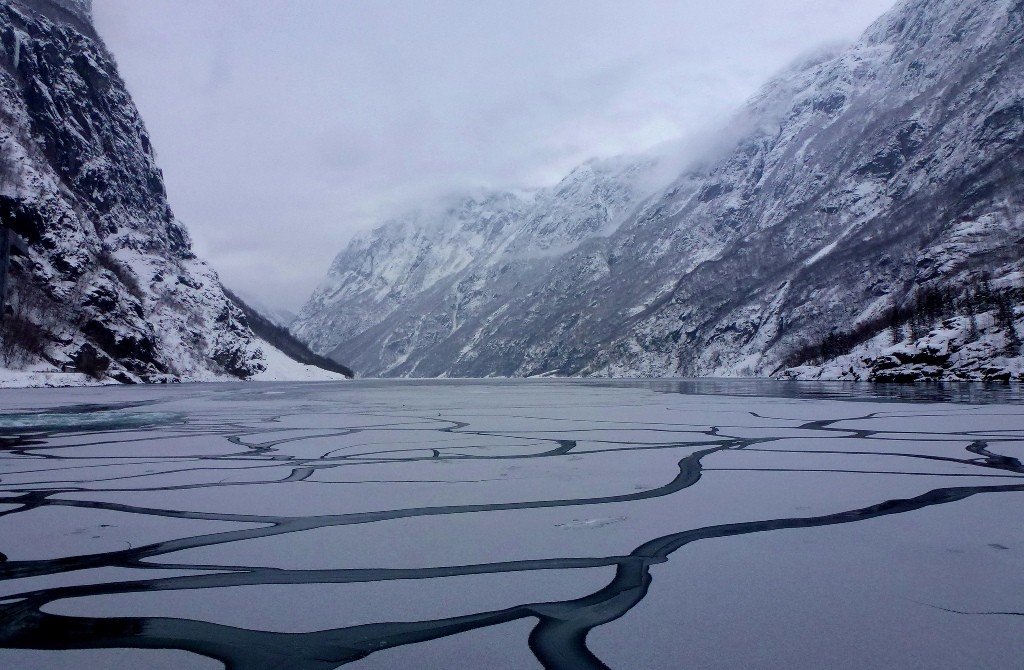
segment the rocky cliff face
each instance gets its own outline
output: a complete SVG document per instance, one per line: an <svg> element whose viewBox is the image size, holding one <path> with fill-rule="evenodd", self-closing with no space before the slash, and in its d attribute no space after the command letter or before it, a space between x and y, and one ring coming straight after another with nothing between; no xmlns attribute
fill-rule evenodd
<svg viewBox="0 0 1024 670"><path fill-rule="evenodd" d="M730 132L740 140L688 170L652 197L625 199L619 225L587 227L572 243L521 274L530 279L502 289L489 255L472 253L462 279L426 297L409 300L406 275L379 271L404 263L446 266L431 243L394 242L396 227L386 226L339 255L327 281L303 311L296 332L325 351L346 344L375 352L358 367L371 374L528 375L550 372L586 375L765 375L780 371L798 350L833 333L877 322L885 312L912 304L915 293L940 286L963 296L984 270L1009 290L1022 283L1024 231L1024 3L1020 0L905 0L880 20L851 48L805 60L767 85L743 110ZM534 215L572 231L571 211L600 208L601 197L574 202L555 196ZM466 294L479 301L471 325L453 318ZM431 227L406 223L400 240L420 239ZM369 326L352 313L386 315ZM401 313L414 314L417 326L389 319ZM621 182L613 175L600 192L615 191ZM492 246L500 249L509 234L500 229Z"/></svg>
<svg viewBox="0 0 1024 670"><path fill-rule="evenodd" d="M171 213L149 137L111 57L91 26L88 0L5 0L0 6L0 221L29 242L29 256L13 263L1 365L15 366L39 356L58 366L129 381L246 377L263 369L262 357L241 311L224 295L215 272L193 254L188 234Z"/></svg>
<svg viewBox="0 0 1024 670"><path fill-rule="evenodd" d="M318 288L291 328L316 351L347 358L362 375L437 375L449 373L453 360L467 366L461 374L489 374L493 361L474 363L481 336L509 313L509 303L538 288L564 255L589 238L613 230L648 192L658 168L655 160L618 160L583 164L554 187L529 194L485 193L390 222L368 234L358 237L334 261L328 279Z"/></svg>

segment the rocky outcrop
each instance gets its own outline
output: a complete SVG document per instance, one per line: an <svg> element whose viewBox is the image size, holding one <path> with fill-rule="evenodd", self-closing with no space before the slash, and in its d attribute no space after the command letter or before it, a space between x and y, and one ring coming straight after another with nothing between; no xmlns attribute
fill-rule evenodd
<svg viewBox="0 0 1024 670"><path fill-rule="evenodd" d="M657 160L590 161L576 169L556 186L533 193L483 193L399 218L355 239L335 260L328 275L292 325L292 331L315 350L350 362L364 374L436 376L458 370L457 374L487 376L500 362L478 355L478 347L489 328L517 312L508 305L540 289L566 253L594 236L611 232L642 200L659 171Z"/></svg>
<svg viewBox="0 0 1024 670"><path fill-rule="evenodd" d="M125 382L247 377L263 369L262 357L242 311L223 295L216 273L193 253L188 233L171 212L148 134L111 58L90 23L90 8L87 0L8 0L0 5L0 223L13 229L29 243L29 256L12 265L1 365L15 366L38 356L61 368L109 376ZM18 323L36 328L29 348L8 333Z"/></svg>
<svg viewBox="0 0 1024 670"><path fill-rule="evenodd" d="M1024 358L1021 354L1019 333L1024 332L1024 318L1016 318L1010 323L999 324L993 311L974 316L962 316L946 319L920 338L907 338L893 345L889 333L882 333L845 354L815 365L803 365L787 369L778 376L782 379L799 380L862 381L903 383L929 381L1024 381Z"/></svg>

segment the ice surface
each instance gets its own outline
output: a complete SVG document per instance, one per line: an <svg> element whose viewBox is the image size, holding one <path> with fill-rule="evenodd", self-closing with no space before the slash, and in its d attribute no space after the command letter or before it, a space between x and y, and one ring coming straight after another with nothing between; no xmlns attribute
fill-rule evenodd
<svg viewBox="0 0 1024 670"><path fill-rule="evenodd" d="M235 667L356 668L712 667L1013 667L1024 650L1024 465L1024 410L1014 387L893 389L779 382L638 383L548 380L379 382L358 380L335 384L184 385L164 388L46 389L0 393L0 663L5 667Z"/></svg>
<svg viewBox="0 0 1024 670"><path fill-rule="evenodd" d="M98 650L74 650L64 651L59 654L49 652L30 650L10 650L0 649L0 665L7 668L31 668L31 670L82 670L88 668L144 668L148 670L180 670L185 667L194 670L215 670L224 666L215 660L191 653L172 650L146 650L124 649Z"/></svg>
<svg viewBox="0 0 1024 670"><path fill-rule="evenodd" d="M669 563L652 568L653 585L647 597L623 618L594 630L589 639L591 648L611 667L641 667L653 670L684 667L717 668L1008 668L1017 666L1024 650L1020 616L983 613L1021 611L1024 589L1020 553L1024 543L1024 493L1010 493L1003 499L975 497L953 506L935 508L843 526L757 534L747 537L718 539L685 547ZM621 637L637 630L649 631L665 644L622 647ZM968 638L1001 640L994 644L963 644Z"/></svg>

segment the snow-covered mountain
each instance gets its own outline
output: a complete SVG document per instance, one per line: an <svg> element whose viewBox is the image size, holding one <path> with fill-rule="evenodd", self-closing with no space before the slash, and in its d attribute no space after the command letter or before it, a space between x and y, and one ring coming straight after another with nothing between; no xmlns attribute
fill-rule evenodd
<svg viewBox="0 0 1024 670"><path fill-rule="evenodd" d="M241 310L224 295L216 273L193 253L187 231L172 215L148 134L111 57L91 24L89 0L4 0L0 5L0 225L10 227L28 243L28 257L13 260L7 294L8 313L3 321L0 367L45 366L128 382L249 377L266 369L263 353Z"/></svg>
<svg viewBox="0 0 1024 670"><path fill-rule="evenodd" d="M722 137L734 139L652 195L638 187L652 162L630 162L616 170L590 165L528 202L505 195L471 200L436 215L392 222L355 241L336 258L329 275L302 311L292 330L320 353L357 352L356 367L367 374L464 376L558 374L603 375L765 375L779 372L818 340L854 342L844 334L880 325L885 314L909 314L921 292L942 290L964 305L983 271L1011 297L1024 282L1024 0L903 0L846 50L818 53L781 74L753 98ZM1021 325L1011 305L1011 322Z"/></svg>
<svg viewBox="0 0 1024 670"><path fill-rule="evenodd" d="M484 193L447 203L390 222L356 239L335 259L329 275L301 311L291 330L318 352L337 356L346 351L355 368L370 375L437 375L448 371L447 365L457 358L472 359L478 335L502 319L510 303L540 284L562 257L587 239L613 231L651 191L651 184L658 178L659 164L655 159L621 160L586 162L554 187L530 193Z"/></svg>

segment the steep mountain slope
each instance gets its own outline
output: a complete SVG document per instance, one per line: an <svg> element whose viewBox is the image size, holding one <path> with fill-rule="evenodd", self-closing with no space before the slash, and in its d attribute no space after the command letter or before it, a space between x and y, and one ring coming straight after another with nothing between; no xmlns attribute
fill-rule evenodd
<svg viewBox="0 0 1024 670"><path fill-rule="evenodd" d="M1024 0L905 0L871 27L857 44L838 53L820 54L782 74L748 104L729 131L740 138L725 151L680 175L671 186L644 202L630 201L620 225L580 236L573 247L524 272L531 280L498 292L493 275L478 273L473 295L485 296L469 329L447 317L461 293L443 291L411 302L403 293L407 277L377 271L409 261L408 244L387 245L388 227L339 256L326 283L303 311L296 333L327 352L335 343L388 352L359 366L369 374L528 375L546 372L592 375L701 375L770 374L781 369L806 344L878 319L885 311L907 305L922 288L947 287L958 296L985 271L1010 288L1021 285L1024 202ZM424 330L381 319L371 327L346 313L416 313L416 324L439 322L445 326ZM349 301L333 301L330 287L353 284L377 288L353 292ZM415 262L429 265L437 257L424 245ZM407 226L404 239L417 239L425 227ZM555 198L542 204L553 209L567 201ZM549 219L556 228L563 219L553 212Z"/></svg>
<svg viewBox="0 0 1024 670"><path fill-rule="evenodd" d="M12 264L0 367L13 367L42 358L61 368L129 381L247 377L264 369L263 357L242 312L224 295L215 272L193 254L188 234L172 215L147 132L110 56L91 25L88 0L5 0L0 6L0 224L10 227L29 243L29 257Z"/></svg>
<svg viewBox="0 0 1024 670"><path fill-rule="evenodd" d="M349 355L354 367L371 375L439 375L455 357L473 357L473 343L507 308L507 303L536 285L567 251L591 236L614 229L648 191L650 182L657 177L657 162L617 160L585 163L552 188L529 194L488 193L390 222L368 234L357 238L335 259L330 272L292 326L293 332L316 350L336 357Z"/></svg>
<svg viewBox="0 0 1024 670"><path fill-rule="evenodd" d="M876 24L854 48L786 80L788 103L778 125L746 139L734 155L705 174L702 189L716 188L729 194L701 202L705 198L665 199L666 208L678 203L682 211L658 221L678 249L696 238L710 256L692 269L671 260L681 277L663 303L628 324L629 334L616 336L604 360L614 369L671 371L685 374L770 373L800 340L812 340L871 318L888 306L909 301L917 288L938 282L958 286L970 285L981 268L1002 277L1019 270L1022 227L1020 182L1024 127L1021 114L1024 94L1021 3L1001 0L919 2L905 2ZM778 84L754 103L754 110L777 108ZM980 230L972 240L959 234L965 226ZM982 217L991 221L989 226L974 226Z"/></svg>
<svg viewBox="0 0 1024 670"><path fill-rule="evenodd" d="M261 348L265 356L277 352L296 363L334 373L342 378L354 378L354 372L345 365L315 354L308 347L298 340L284 327L275 322L272 317L266 315L243 300L236 294L223 286L224 293L243 313L255 336L260 340ZM262 378L263 374L256 377Z"/></svg>

